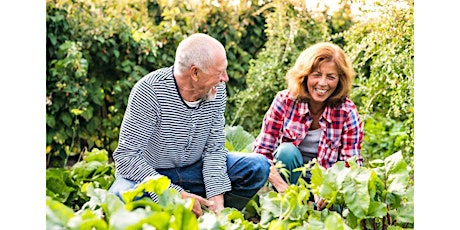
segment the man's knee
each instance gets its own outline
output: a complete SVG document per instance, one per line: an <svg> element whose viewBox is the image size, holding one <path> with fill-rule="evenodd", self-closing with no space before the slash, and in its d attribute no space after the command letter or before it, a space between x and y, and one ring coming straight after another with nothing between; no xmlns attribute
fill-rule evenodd
<svg viewBox="0 0 460 230"><path fill-rule="evenodd" d="M231 155L230 163L228 166L228 172L232 183L238 183L238 185L242 187L255 188L262 187L268 178L269 173L270 169L270 165L267 158L263 155L255 153L229 153L233 155Z"/></svg>
<svg viewBox="0 0 460 230"><path fill-rule="evenodd" d="M108 191L109 192L114 194L122 200L121 195L123 192L133 188L138 184L134 181L129 180L124 178L120 176L116 176L115 180L110 187Z"/></svg>
<svg viewBox="0 0 460 230"><path fill-rule="evenodd" d="M262 180L267 180L269 175L270 169L270 164L265 156L260 154L256 154L252 157L254 157L254 161L253 161L255 168L256 166L256 171L258 171L259 175L261 175L265 178Z"/></svg>

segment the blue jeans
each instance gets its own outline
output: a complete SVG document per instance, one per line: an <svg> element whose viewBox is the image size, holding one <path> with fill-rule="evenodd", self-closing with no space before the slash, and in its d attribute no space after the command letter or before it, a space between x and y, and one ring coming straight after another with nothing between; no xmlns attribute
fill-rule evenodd
<svg viewBox="0 0 460 230"><path fill-rule="evenodd" d="M289 181L281 174L284 180L290 184L296 184L301 174L301 171L293 172L294 169L302 167L304 163L303 160L302 155L300 151L294 144L287 142L283 143L282 142L274 152L274 157L285 165L284 168L288 169L289 175ZM311 174L308 170L306 176L302 178L308 183L310 183ZM314 202L314 197L312 193L309 197L309 201Z"/></svg>
<svg viewBox="0 0 460 230"><path fill-rule="evenodd" d="M296 184L300 176L301 172L293 172L294 169L298 168L303 166L303 160L302 155L299 149L293 144L288 142L284 142L283 144L282 142L274 152L274 156L275 158L283 163L290 174L289 179L289 184ZM283 179L287 182L287 178L286 178L282 175ZM304 179L308 179L308 184L310 178L306 178Z"/></svg>
<svg viewBox="0 0 460 230"><path fill-rule="evenodd" d="M270 166L266 157L260 154L252 153L237 153L229 152L227 156L227 171L231 182L232 190L224 194L224 203L226 207L233 207L240 210L244 208L247 203L265 184L268 178ZM172 183L180 186L189 192L206 198L205 186L203 181L202 168L203 162L199 161L189 166L167 169L157 169L156 171L160 174L168 177ZM125 179L120 176L116 176L116 179L109 189L109 192L113 193L121 198L121 192L128 190L135 187L137 182ZM144 196L148 196L146 193Z"/></svg>

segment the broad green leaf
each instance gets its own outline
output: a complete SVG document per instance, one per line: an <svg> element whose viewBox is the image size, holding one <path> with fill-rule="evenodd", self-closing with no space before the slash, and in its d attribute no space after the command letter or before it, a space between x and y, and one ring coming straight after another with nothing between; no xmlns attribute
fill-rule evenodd
<svg viewBox="0 0 460 230"><path fill-rule="evenodd" d="M347 223L351 228L356 229L360 226L360 219L356 217L353 213L348 210L350 209L345 208L343 211L344 216L346 216Z"/></svg>
<svg viewBox="0 0 460 230"><path fill-rule="evenodd" d="M329 212L331 213L327 216L325 221L324 222L324 226L325 226L324 230L351 230L351 228L345 224L342 218L338 213L334 212Z"/></svg>
<svg viewBox="0 0 460 230"><path fill-rule="evenodd" d="M268 229L273 230L288 230L289 228L289 221L283 219L279 220L275 219L276 220L272 220L268 226Z"/></svg>
<svg viewBox="0 0 460 230"><path fill-rule="evenodd" d="M384 182L379 178L375 172L376 171L371 170L370 173L370 177L368 183L369 194L371 198L374 198L377 193L378 189L379 191L384 189Z"/></svg>
<svg viewBox="0 0 460 230"><path fill-rule="evenodd" d="M170 229L180 230L183 229L198 230L198 222L194 213L193 212L182 205L176 205L176 208L172 211L173 217L169 224Z"/></svg>
<svg viewBox="0 0 460 230"><path fill-rule="evenodd" d="M146 225L153 227L152 229L170 229L174 230L175 228L170 227L170 223L171 219L174 219L170 213L164 212L154 212L147 217L143 219L142 219L137 223L128 227L127 230L130 230L143 229L147 227Z"/></svg>
<svg viewBox="0 0 460 230"><path fill-rule="evenodd" d="M400 223L414 223L414 187L412 187L408 189L405 195L405 198L400 206L397 210L396 221Z"/></svg>
<svg viewBox="0 0 460 230"><path fill-rule="evenodd" d="M326 170L320 166L319 165L318 163L315 163L311 170L312 177L311 178L311 188L313 193L319 195L321 186L322 186L323 182L323 174L324 174Z"/></svg>
<svg viewBox="0 0 460 230"><path fill-rule="evenodd" d="M309 230L324 230L326 228L323 222L318 217L314 215L310 215L308 219L308 225L306 229Z"/></svg>
<svg viewBox="0 0 460 230"><path fill-rule="evenodd" d="M162 206L169 210L171 210L175 209L176 205L180 205L184 206L190 210L192 210L194 202L196 202L195 199L190 198L186 199L183 199L180 195L178 191L173 189L168 189L158 196L158 203Z"/></svg>
<svg viewBox="0 0 460 230"><path fill-rule="evenodd" d="M130 211L128 211L124 209L119 209L114 213L113 213L109 221L109 229L113 230L126 229L124 230L130 229L129 226L131 226L135 225L140 221L146 218L150 215L149 214L145 209L137 209ZM140 229L138 228L130 228L133 229Z"/></svg>
<svg viewBox="0 0 460 230"><path fill-rule="evenodd" d="M86 161L80 161L73 165L71 169L71 176L76 179L87 179L91 178L91 175L100 167L104 167L104 164L98 161L84 162Z"/></svg>
<svg viewBox="0 0 460 230"><path fill-rule="evenodd" d="M46 225L47 229L65 229L69 220L74 216L74 211L70 208L58 201L52 199L51 197L47 196L46 199Z"/></svg>
<svg viewBox="0 0 460 230"><path fill-rule="evenodd" d="M227 207L223 209L218 217L219 220L222 225L227 227L224 229L233 230L237 230L241 229L248 230L253 230L255 229L253 223L244 219L243 213L242 213L236 209Z"/></svg>
<svg viewBox="0 0 460 230"><path fill-rule="evenodd" d="M409 174L406 163L403 158L401 152L399 151L386 158L385 159L385 168L387 179L386 183L388 192L401 196L405 194L406 187L409 181Z"/></svg>
<svg viewBox="0 0 460 230"><path fill-rule="evenodd" d="M86 162L97 161L103 163L107 163L108 161L108 154L107 150L103 149L100 150L96 148L93 148L91 152L86 151L85 154L84 159Z"/></svg>
<svg viewBox="0 0 460 230"><path fill-rule="evenodd" d="M72 119L70 115L69 114L69 113L62 112L60 118L62 122L63 122L65 126L70 127L72 124Z"/></svg>
<svg viewBox="0 0 460 230"><path fill-rule="evenodd" d="M228 146L230 147L229 151L242 152L252 152L252 149L248 148L248 146L251 146L254 140L254 137L240 126L227 126L225 127L226 139L227 143L228 141Z"/></svg>
<svg viewBox="0 0 460 230"><path fill-rule="evenodd" d="M280 205L281 205L280 201L278 197L278 193L274 192L275 191L270 191L264 195L259 198L260 200L260 206L264 208L261 209L261 213L260 224L261 226L266 228L272 219L275 218L279 217L281 214Z"/></svg>
<svg viewBox="0 0 460 230"><path fill-rule="evenodd" d="M74 230L87 229L92 229L103 230L108 229L107 223L103 219L103 218L97 215L92 211L88 209L86 209L76 215L69 220L68 226L69 228Z"/></svg>
<svg viewBox="0 0 460 230"><path fill-rule="evenodd" d="M364 218L367 216L371 200L371 198L368 189L368 183L371 175L371 171L363 167L359 167L352 170L343 183L343 190L345 203L349 209L356 217L360 218Z"/></svg>
<svg viewBox="0 0 460 230"><path fill-rule="evenodd" d="M281 195L285 202L283 202L285 211L282 217L288 219L292 221L298 221L306 219L307 211L308 210L307 203L309 195L309 190L298 186L290 185L283 195Z"/></svg>
<svg viewBox="0 0 460 230"><path fill-rule="evenodd" d="M142 197L145 191L146 192L152 192L158 195L160 195L169 187L170 183L170 179L165 176L160 175L156 175L156 176L149 177L145 179L144 180L144 181L138 184L132 189L126 191L121 194L121 196L124 202L129 202L133 201L136 197Z"/></svg>
<svg viewBox="0 0 460 230"><path fill-rule="evenodd" d="M369 218L370 217L374 218L378 217L378 218L382 217L386 215L388 210L387 211L386 204L381 202L371 201L369 205L369 209L367 214Z"/></svg>
<svg viewBox="0 0 460 230"><path fill-rule="evenodd" d="M104 189L94 188L93 183L87 183L82 186L82 191L86 193L90 199L86 204L88 206L93 209L96 209L97 207L101 207L107 219L110 219L111 215L120 209L124 209L125 205L123 203L115 194L111 193Z"/></svg>
<svg viewBox="0 0 460 230"><path fill-rule="evenodd" d="M68 171L63 168L51 168L46 170L46 195L49 196L58 201L64 203L66 202L71 192L73 192L75 188L74 188L70 186L65 182L68 180L69 175Z"/></svg>
<svg viewBox="0 0 460 230"><path fill-rule="evenodd" d="M229 224L238 220L244 220L244 218L243 214L235 209L231 208L224 208L221 212L219 216L219 220L220 220L222 224L227 225L225 224Z"/></svg>
<svg viewBox="0 0 460 230"><path fill-rule="evenodd" d="M212 213L204 213L203 215L198 218L198 226L200 230L224 230L226 229L225 225L222 225L219 221L216 215Z"/></svg>
<svg viewBox="0 0 460 230"><path fill-rule="evenodd" d="M48 114L46 114L46 123L49 127L54 128L55 124L56 124L55 117Z"/></svg>
<svg viewBox="0 0 460 230"><path fill-rule="evenodd" d="M161 211L162 209L162 207L153 201L151 198L147 197L146 197L141 198L141 199L130 202L125 205L125 208L128 210L133 210L139 208L144 208L148 207L150 210L155 211Z"/></svg>
<svg viewBox="0 0 460 230"><path fill-rule="evenodd" d="M326 170L323 179L322 185L320 188L320 197L321 197L329 201L334 202L338 194L342 187L342 184L346 177L350 171L350 170L351 169L346 167L344 162L340 161L335 164L330 168Z"/></svg>
<svg viewBox="0 0 460 230"><path fill-rule="evenodd" d="M158 176L150 177L146 178L143 183L145 184L145 191L148 192L152 192L156 194L161 195L169 186L171 182L169 178L165 176L157 175Z"/></svg>
<svg viewBox="0 0 460 230"><path fill-rule="evenodd" d="M90 120L93 116L94 108L92 106L88 106L87 108L83 110L84 111L80 114L85 120L86 121L90 121Z"/></svg>

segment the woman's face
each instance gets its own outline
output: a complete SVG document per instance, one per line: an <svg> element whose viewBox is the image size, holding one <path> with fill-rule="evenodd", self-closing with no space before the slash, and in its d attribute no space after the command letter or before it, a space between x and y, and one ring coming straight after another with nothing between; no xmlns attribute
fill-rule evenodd
<svg viewBox="0 0 460 230"><path fill-rule="evenodd" d="M337 86L339 81L339 77L338 73L337 68L334 62L330 61L329 62L325 62L320 65L317 69L313 70L313 72L308 75L307 84L308 93L309 92L314 103L325 103L326 99L330 97L335 90Z"/></svg>

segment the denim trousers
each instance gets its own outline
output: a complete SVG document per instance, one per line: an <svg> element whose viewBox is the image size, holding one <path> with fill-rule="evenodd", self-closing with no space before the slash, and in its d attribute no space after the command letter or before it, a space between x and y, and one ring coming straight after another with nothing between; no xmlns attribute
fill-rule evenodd
<svg viewBox="0 0 460 230"><path fill-rule="evenodd" d="M229 152L227 156L227 170L231 183L232 190L224 194L224 203L226 207L233 207L240 210L244 208L247 203L265 184L268 178L270 169L270 165L266 157L260 154L252 153L247 153ZM189 166L167 169L157 169L156 171L160 174L168 177L172 183L180 186L185 190L191 193L205 197L206 195L202 172L203 162L201 160ZM116 174L116 179L109 189L109 192L113 193L121 198L121 192L134 188L138 183L121 177ZM148 197L147 193L143 195Z"/></svg>
<svg viewBox="0 0 460 230"><path fill-rule="evenodd" d="M302 172L298 171L294 172L294 169L302 167L304 163L303 160L302 155L299 149L293 144L288 142L285 142L280 144L274 152L274 158L282 162L289 173L289 179L284 177L281 173L282 178L289 184L296 184ZM303 178L307 183L310 183L311 174L308 170L306 174ZM314 202L314 197L311 192L308 200Z"/></svg>
<svg viewBox="0 0 460 230"><path fill-rule="evenodd" d="M302 155L299 149L293 144L288 142L284 142L283 144L282 142L274 152L274 156L275 158L283 163L285 168L288 170L290 177L289 175L289 184L296 184L300 176L301 172L294 172L293 170L295 169L303 166L303 160ZM310 178L308 177L309 178L304 178L308 183L310 182ZM282 175L283 179L288 183L288 179L286 178Z"/></svg>

